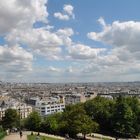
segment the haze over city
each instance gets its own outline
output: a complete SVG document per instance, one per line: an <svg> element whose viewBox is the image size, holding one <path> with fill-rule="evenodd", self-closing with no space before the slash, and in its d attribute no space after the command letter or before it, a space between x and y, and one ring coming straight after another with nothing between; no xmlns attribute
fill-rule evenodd
<svg viewBox="0 0 140 140"><path fill-rule="evenodd" d="M140 20L139 9L140 1L138 0L133 1L123 0L112 1L112 0L105 1L101 0L90 0L86 1L72 0L12 0L8 1L2 0L0 2L0 76L2 81L21 82L77 82L88 82L121 81L139 81L140 75Z"/></svg>

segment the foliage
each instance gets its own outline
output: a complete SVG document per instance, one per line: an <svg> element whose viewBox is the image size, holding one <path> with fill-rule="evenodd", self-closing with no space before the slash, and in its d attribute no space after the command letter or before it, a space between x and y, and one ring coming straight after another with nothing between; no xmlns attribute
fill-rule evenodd
<svg viewBox="0 0 140 140"><path fill-rule="evenodd" d="M6 132L2 131L4 132L0 132L0 140L1 140L6 136Z"/></svg>
<svg viewBox="0 0 140 140"><path fill-rule="evenodd" d="M135 98L124 98L120 97L118 98L117 98L115 106L112 121L113 119L113 124L112 124L114 132L119 135L121 136L128 137L136 137L139 133L140 123L138 122L140 109L139 107L140 107L139 101Z"/></svg>
<svg viewBox="0 0 140 140"><path fill-rule="evenodd" d="M53 138L46 136L40 136L40 139L38 140L60 140L57 138ZM28 140L35 140L36 138L36 136L34 134L33 136L29 135L27 137Z"/></svg>
<svg viewBox="0 0 140 140"><path fill-rule="evenodd" d="M106 132L105 133L111 132L109 133L122 137L136 137L139 135L140 131L140 104L139 100L135 97L121 97L121 96L113 100L101 97L96 97L95 99L87 101L84 105L84 107L87 113L92 119L93 120L99 123L100 128L100 132L102 133Z"/></svg>
<svg viewBox="0 0 140 140"><path fill-rule="evenodd" d="M83 107L84 106L82 106L78 104L74 106L71 106L67 107L64 113L63 114L63 124L65 124L64 128L67 133L71 136L73 137L77 135L75 134L82 133L84 136L89 133L94 132L97 130L98 130L98 125L95 121L94 123L91 118L87 115L86 116L86 112Z"/></svg>
<svg viewBox="0 0 140 140"><path fill-rule="evenodd" d="M2 119L2 125L4 129L9 129L7 128L12 129L14 127L18 127L19 125L19 115L15 109L8 109L5 111L5 115Z"/></svg>
<svg viewBox="0 0 140 140"><path fill-rule="evenodd" d="M38 113L34 111L35 112L33 112L29 115L25 121L25 127L30 130L38 131L40 128L41 121L41 117Z"/></svg>
<svg viewBox="0 0 140 140"><path fill-rule="evenodd" d="M119 137L137 137L140 133L140 104L139 100L135 97L123 97L119 97L114 99L109 99L101 97L97 97L91 100L89 100L84 103L82 103L74 105L66 106L65 110L61 113L57 113L47 116L43 119L41 121L41 118L37 112L32 112L29 116L25 121L25 127L29 129L30 130L40 131L57 135L68 135L71 137L76 137L78 133L82 133L84 137L87 134L91 133L98 132L105 134L110 134Z"/></svg>
<svg viewBox="0 0 140 140"><path fill-rule="evenodd" d="M97 97L92 100L87 101L84 105L85 109L87 113L93 120L98 122L100 126L101 131L111 131L110 124L111 126L110 122L111 123L110 121L112 116L112 113L114 109L114 101L112 100L101 97Z"/></svg>
<svg viewBox="0 0 140 140"><path fill-rule="evenodd" d="M57 113L50 115L47 117L45 117L41 124L41 127L40 127L43 132L54 134L59 134L60 130L61 120L62 114L60 113Z"/></svg>

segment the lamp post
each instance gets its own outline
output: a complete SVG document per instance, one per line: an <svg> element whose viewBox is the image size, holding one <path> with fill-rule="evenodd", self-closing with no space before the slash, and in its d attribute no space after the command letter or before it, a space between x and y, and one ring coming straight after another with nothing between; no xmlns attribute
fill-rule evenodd
<svg viewBox="0 0 140 140"><path fill-rule="evenodd" d="M21 132L21 119L20 121L21 117L21 113L20 115L21 111L21 109L20 106L18 110L19 112L19 128Z"/></svg>

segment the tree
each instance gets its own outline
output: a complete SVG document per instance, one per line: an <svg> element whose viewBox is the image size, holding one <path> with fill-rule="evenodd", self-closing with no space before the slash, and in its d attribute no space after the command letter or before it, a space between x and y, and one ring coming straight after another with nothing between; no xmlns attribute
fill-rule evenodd
<svg viewBox="0 0 140 140"><path fill-rule="evenodd" d="M86 139L86 136L85 138L86 134L88 134L92 132L96 132L98 129L99 125L95 122L93 122L91 118L88 118L90 117L84 114L83 113L79 119L77 118L78 119L73 121L75 122L73 122L75 126L76 131L83 134L84 135L84 139Z"/></svg>
<svg viewBox="0 0 140 140"><path fill-rule="evenodd" d="M19 118L20 120L19 115L15 109L8 109L5 111L5 115L2 119L2 124L3 128L8 129L8 128L11 129L14 127L17 127L19 124Z"/></svg>
<svg viewBox="0 0 140 140"><path fill-rule="evenodd" d="M140 132L140 102L138 98L136 97L127 97L126 100L128 104L132 110L134 115L133 120L133 127L135 130L135 132L133 134L136 136L138 136Z"/></svg>
<svg viewBox="0 0 140 140"><path fill-rule="evenodd" d="M59 134L60 132L61 118L62 114L60 113L54 113L56 114L52 114L44 118L44 120L41 124L41 130L44 132L54 134Z"/></svg>
<svg viewBox="0 0 140 140"><path fill-rule="evenodd" d="M41 122L41 116L37 113L39 112L34 112L36 111L33 112L26 118L25 123L25 127L30 130L33 131L31 130L35 131L39 131Z"/></svg>
<svg viewBox="0 0 140 140"><path fill-rule="evenodd" d="M113 114L113 111L115 102L112 100L105 98L101 97L97 97L93 99L86 102L85 101L84 107L87 113L92 119L98 123L99 123L101 131L100 129L100 131L104 132L106 131L111 132L112 128L111 130L111 118Z"/></svg>
<svg viewBox="0 0 140 140"><path fill-rule="evenodd" d="M114 132L120 136L127 137L133 137L135 133L135 128L133 127L134 123L135 113L134 115L133 111L129 105L126 99L127 98L120 97L118 98L117 99L116 104L114 110L113 118L111 119L113 119L113 123L112 125Z"/></svg>
<svg viewBox="0 0 140 140"><path fill-rule="evenodd" d="M63 122L64 120L63 124L65 124L65 127L64 127L67 133L72 137L76 137L76 134L81 133L84 135L84 139L85 137L85 135L89 133L94 132L98 129L98 124L92 121L90 117L86 115L86 113L82 105L81 104L77 104L77 105L70 106L66 108L65 112L63 114Z"/></svg>

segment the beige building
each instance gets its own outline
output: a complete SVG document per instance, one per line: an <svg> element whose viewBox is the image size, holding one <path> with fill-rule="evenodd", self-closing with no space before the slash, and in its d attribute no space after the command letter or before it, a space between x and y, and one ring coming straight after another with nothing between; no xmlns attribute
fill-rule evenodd
<svg viewBox="0 0 140 140"><path fill-rule="evenodd" d="M0 110L0 120L3 119L1 118L5 116L5 111L10 108L13 109L18 110L16 111L20 114L20 118L22 119L27 118L27 117L32 111L32 107L30 106L25 105L27 104L23 104L19 106L17 106L5 107L1 107Z"/></svg>
<svg viewBox="0 0 140 140"><path fill-rule="evenodd" d="M86 100L85 96L82 94L69 94L65 96L65 103L66 105L80 103L81 102L85 102Z"/></svg>
<svg viewBox="0 0 140 140"><path fill-rule="evenodd" d="M97 93L92 91L91 91L89 92L88 92L80 94L77 93L73 94L67 94L65 97L65 103L66 105L80 103L80 102L84 102L91 99L95 98L97 95Z"/></svg>
<svg viewBox="0 0 140 140"><path fill-rule="evenodd" d="M20 118L23 119L28 117L28 116L32 111L32 107L30 106L26 106L28 105L24 104L22 105L21 105L17 107L16 108L16 109L20 115Z"/></svg>

